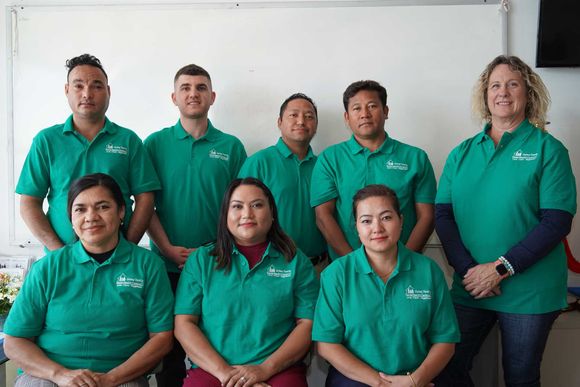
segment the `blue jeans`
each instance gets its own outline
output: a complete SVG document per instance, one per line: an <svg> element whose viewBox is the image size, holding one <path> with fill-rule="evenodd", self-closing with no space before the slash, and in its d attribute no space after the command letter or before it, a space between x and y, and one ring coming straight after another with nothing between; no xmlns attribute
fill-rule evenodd
<svg viewBox="0 0 580 387"><path fill-rule="evenodd" d="M497 321L500 329L502 345L502 363L504 371L504 380L507 387L540 387L540 366L547 339L553 323L561 311L539 314L516 314L473 308L458 304L454 304L461 333L461 342L456 345L455 353L452 359L446 367L434 381L437 387L471 387L475 386L469 375L473 361L486 337Z"/></svg>

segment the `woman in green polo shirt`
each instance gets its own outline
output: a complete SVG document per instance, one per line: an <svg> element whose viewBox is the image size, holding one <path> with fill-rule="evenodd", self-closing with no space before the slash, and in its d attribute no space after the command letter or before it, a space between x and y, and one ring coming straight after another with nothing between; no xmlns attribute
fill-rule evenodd
<svg viewBox="0 0 580 387"><path fill-rule="evenodd" d="M407 249L400 241L403 222L398 199L394 191L383 185L369 185L356 193L353 200L353 211L356 227L362 246L349 254L335 261L322 273L320 294L316 308L313 335L320 355L331 363L326 382L326 387L352 387L367 386L412 387L427 386L450 359L459 336L455 314L444 276L435 262L424 256Z"/></svg>
<svg viewBox="0 0 580 387"><path fill-rule="evenodd" d="M491 328L498 322L501 335L505 386L539 386L541 359L552 324L566 303L567 267L562 239L569 233L576 208L576 186L567 149L545 130L546 115L550 100L548 92L540 77L524 62L513 56L497 56L483 71L475 87L473 108L485 124L483 131L460 144L449 154L439 185L436 201L436 228L448 260L455 270L452 292L462 337L454 357L438 379L438 385L473 386L469 372L474 357Z"/></svg>
<svg viewBox="0 0 580 387"><path fill-rule="evenodd" d="M198 249L189 256L181 275L176 294L175 317L175 334L193 364L184 381L184 386L214 387L265 387L307 387L304 365L300 362L310 348L312 323L318 290L318 284L313 266L305 255L297 249L292 241L281 229L274 199L270 191L261 181L254 178L232 180L222 201L216 243Z"/></svg>
<svg viewBox="0 0 580 387"><path fill-rule="evenodd" d="M15 382L16 387L47 386L68 386L91 387L117 386L146 387L148 383L144 375L154 367L171 348L173 323L172 314L173 297L162 261L152 253L126 241L119 232L124 213L124 200L119 186L109 175L95 174L82 177L71 185L68 195L68 214L79 241L50 253L33 265L11 310L5 325L5 352L24 372Z"/></svg>

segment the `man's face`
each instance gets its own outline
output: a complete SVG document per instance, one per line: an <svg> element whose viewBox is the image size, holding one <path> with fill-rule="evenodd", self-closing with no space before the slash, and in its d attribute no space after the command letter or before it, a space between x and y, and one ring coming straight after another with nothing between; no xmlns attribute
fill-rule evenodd
<svg viewBox="0 0 580 387"><path fill-rule="evenodd" d="M348 105L348 111L344 113L345 122L347 123L357 139L368 140L373 140L380 137L382 132L384 131L385 121L388 115L388 106L383 106L379 97L378 92L370 90L362 90L349 99Z"/></svg>
<svg viewBox="0 0 580 387"><path fill-rule="evenodd" d="M95 121L103 119L108 108L110 96L110 90L107 79L103 72L99 68L89 65L80 65L72 69L68 77L68 82L65 86L65 92L71 109L75 117Z"/></svg>
<svg viewBox="0 0 580 387"><path fill-rule="evenodd" d="M278 119L278 126L281 132L282 139L286 144L290 143L303 144L308 145L316 133L317 127L317 117L313 105L305 99L297 98L289 102L286 107L281 118Z"/></svg>
<svg viewBox="0 0 580 387"><path fill-rule="evenodd" d="M197 119L206 117L211 105L213 105L215 98L215 94L212 90L211 82L207 77L199 75L194 76L188 75L180 75L174 85L174 91L172 95L173 102L178 108L182 117L192 119Z"/></svg>

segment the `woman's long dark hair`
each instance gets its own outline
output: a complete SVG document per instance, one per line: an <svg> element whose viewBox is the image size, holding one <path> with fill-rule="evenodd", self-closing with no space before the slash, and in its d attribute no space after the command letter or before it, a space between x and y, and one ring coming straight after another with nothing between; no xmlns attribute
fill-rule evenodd
<svg viewBox="0 0 580 387"><path fill-rule="evenodd" d="M216 269L224 269L228 272L231 266L231 260L234 244L234 238L228 229L227 224L228 213L231 199L233 193L240 185L252 185L260 188L267 198L273 218L272 226L267 234L267 241L273 245L285 258L287 261L291 261L296 254L297 249L293 241L282 229L278 220L278 214L275 200L271 192L265 184L256 178L248 177L249 178L236 179L231 182L222 200L219 218L216 244L210 254L216 257Z"/></svg>

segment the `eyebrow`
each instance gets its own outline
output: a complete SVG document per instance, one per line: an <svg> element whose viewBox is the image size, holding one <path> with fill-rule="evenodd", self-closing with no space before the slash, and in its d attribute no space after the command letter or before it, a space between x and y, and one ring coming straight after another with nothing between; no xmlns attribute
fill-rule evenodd
<svg viewBox="0 0 580 387"><path fill-rule="evenodd" d="M101 200L94 203L94 205L107 204L111 203L111 201L107 200ZM72 207L78 207L87 206L87 204L85 203L76 203L72 205L74 206Z"/></svg>
<svg viewBox="0 0 580 387"><path fill-rule="evenodd" d="M388 209L386 210L381 212L379 215L383 215L387 213L392 213L395 211ZM371 217L374 215L370 214L363 214L358 217L360 219L364 217Z"/></svg>

